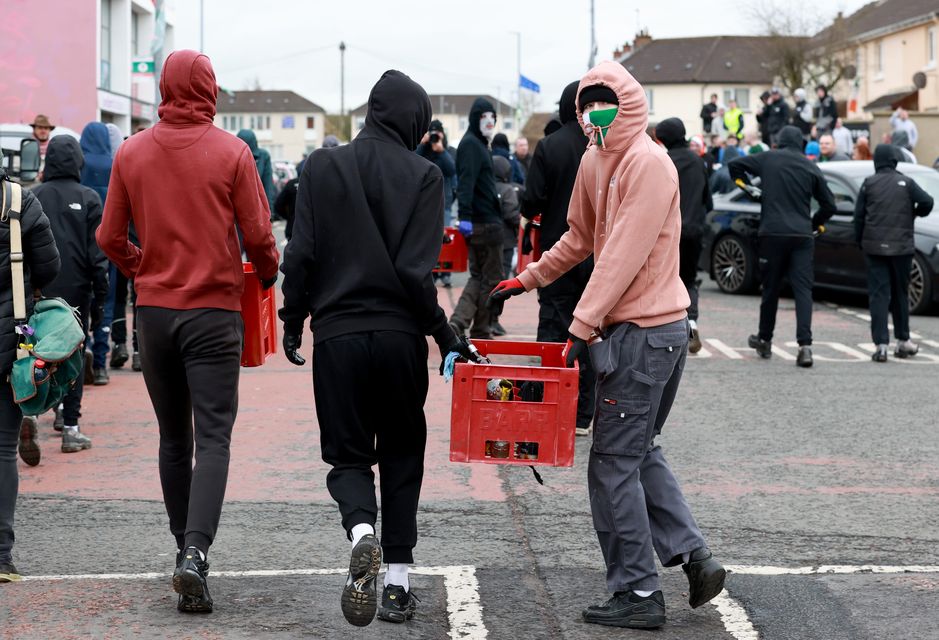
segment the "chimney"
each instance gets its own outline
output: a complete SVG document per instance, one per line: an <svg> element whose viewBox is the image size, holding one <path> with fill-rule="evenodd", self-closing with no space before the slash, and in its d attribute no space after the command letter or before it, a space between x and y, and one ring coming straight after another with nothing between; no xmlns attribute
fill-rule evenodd
<svg viewBox="0 0 939 640"><path fill-rule="evenodd" d="M633 48L637 50L644 46L652 41L652 38L647 29L641 29L636 35L635 39L633 43Z"/></svg>

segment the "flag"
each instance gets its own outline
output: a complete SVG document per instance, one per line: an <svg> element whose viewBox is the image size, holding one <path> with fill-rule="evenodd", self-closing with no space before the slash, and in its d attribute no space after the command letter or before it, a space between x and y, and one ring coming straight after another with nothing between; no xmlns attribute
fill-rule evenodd
<svg viewBox="0 0 939 640"><path fill-rule="evenodd" d="M535 93L540 93L540 85L528 78L523 75L519 75L519 86L520 88L529 90Z"/></svg>

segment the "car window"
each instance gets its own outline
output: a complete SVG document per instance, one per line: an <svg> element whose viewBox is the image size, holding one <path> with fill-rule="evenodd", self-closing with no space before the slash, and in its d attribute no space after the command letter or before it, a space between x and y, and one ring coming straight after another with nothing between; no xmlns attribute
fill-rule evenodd
<svg viewBox="0 0 939 640"><path fill-rule="evenodd" d="M836 205L848 204L853 205L855 202L855 191L840 181L828 179L827 182L830 189L834 197Z"/></svg>

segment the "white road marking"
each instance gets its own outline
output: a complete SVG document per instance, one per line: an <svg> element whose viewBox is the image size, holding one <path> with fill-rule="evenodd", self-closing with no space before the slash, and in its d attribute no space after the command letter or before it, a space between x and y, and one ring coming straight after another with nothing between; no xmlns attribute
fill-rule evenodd
<svg viewBox="0 0 939 640"><path fill-rule="evenodd" d="M783 575L870 574L934 573L939 573L939 565L826 565L795 567L765 566L754 565L724 565L728 572L746 575L775 576Z"/></svg>
<svg viewBox="0 0 939 640"><path fill-rule="evenodd" d="M447 609L450 626L449 637L453 640L485 640L488 636L488 631L484 624L482 608L479 597L479 585L474 566L459 565L457 566L417 567L410 569L411 574L437 576L443 576L447 596ZM109 574L86 574L31 576L24 576L23 581L39 582L47 581L116 580L143 580L166 579L170 577L170 573L113 573ZM212 571L214 577L279 577L321 575L344 575L348 569L294 569L283 570Z"/></svg>
<svg viewBox="0 0 939 640"><path fill-rule="evenodd" d="M931 340L927 339L923 339L922 342L927 345L935 348L939 348L939 341Z"/></svg>
<svg viewBox="0 0 939 640"><path fill-rule="evenodd" d="M759 636L748 617L746 610L724 590L717 596L711 600L720 615L725 630L737 640L758 640Z"/></svg>
<svg viewBox="0 0 939 640"><path fill-rule="evenodd" d="M865 354L857 350L840 343L824 341L814 341L813 348L817 345L824 345L834 350L852 356L848 359L842 358L834 358L815 353L813 358L820 361L835 362L869 361L869 357ZM798 342L791 341L786 343L786 347L798 348ZM812 350L817 352L817 349Z"/></svg>
<svg viewBox="0 0 939 640"><path fill-rule="evenodd" d="M718 351L730 359L738 360L743 359L743 356L735 350L716 338L708 338L704 340Z"/></svg>
<svg viewBox="0 0 939 640"><path fill-rule="evenodd" d="M780 358L784 360L791 361L795 361L796 357L783 350L779 347L773 344L772 349L772 353Z"/></svg>
<svg viewBox="0 0 939 640"><path fill-rule="evenodd" d="M697 359L711 358L714 355L707 348L702 345L701 349L696 353L689 353L689 357Z"/></svg>

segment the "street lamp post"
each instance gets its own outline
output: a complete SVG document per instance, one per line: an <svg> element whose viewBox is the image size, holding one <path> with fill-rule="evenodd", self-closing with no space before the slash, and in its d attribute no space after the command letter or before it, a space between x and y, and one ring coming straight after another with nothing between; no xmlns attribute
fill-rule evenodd
<svg viewBox="0 0 939 640"><path fill-rule="evenodd" d="M345 123L345 114L344 110L345 92L345 54L346 46L343 40L339 43L340 59L340 93L340 122L344 129ZM351 125L349 135L351 136Z"/></svg>

